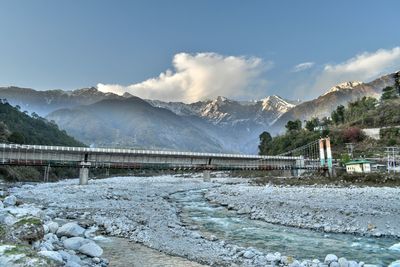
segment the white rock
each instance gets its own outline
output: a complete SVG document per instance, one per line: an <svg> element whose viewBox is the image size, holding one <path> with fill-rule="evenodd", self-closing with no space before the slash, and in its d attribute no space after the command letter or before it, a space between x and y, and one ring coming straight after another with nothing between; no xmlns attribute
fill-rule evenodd
<svg viewBox="0 0 400 267"><path fill-rule="evenodd" d="M400 243L397 243L389 247L389 250L398 251L400 251Z"/></svg>
<svg viewBox="0 0 400 267"><path fill-rule="evenodd" d="M91 242L83 245L78 249L79 251L80 252L86 255L93 257L100 257L103 253L103 249L93 242Z"/></svg>
<svg viewBox="0 0 400 267"><path fill-rule="evenodd" d="M47 225L49 229L49 232L54 233L56 233L59 227L58 223L56 222L52 222L54 221L50 222L47 224Z"/></svg>
<svg viewBox="0 0 400 267"><path fill-rule="evenodd" d="M72 261L80 264L81 260L80 259L77 255L68 253L69 252L62 250L57 251L60 253L64 261L68 262L72 262Z"/></svg>
<svg viewBox="0 0 400 267"><path fill-rule="evenodd" d="M73 261L68 261L65 265L65 267L80 267L82 266L78 263Z"/></svg>
<svg viewBox="0 0 400 267"><path fill-rule="evenodd" d="M60 236L74 237L81 236L84 234L85 229L80 226L75 222L70 222L72 223L67 223L60 227L57 231L57 235Z"/></svg>
<svg viewBox="0 0 400 267"><path fill-rule="evenodd" d="M4 209L4 205L2 201L0 201L0 210L3 209Z"/></svg>
<svg viewBox="0 0 400 267"><path fill-rule="evenodd" d="M13 195L12 195L5 197L5 198L3 202L4 206L6 207L11 206L15 206L16 204L17 198Z"/></svg>
<svg viewBox="0 0 400 267"><path fill-rule="evenodd" d="M92 261L97 264L101 262L100 258L96 257L95 257L91 259L93 260Z"/></svg>
<svg viewBox="0 0 400 267"><path fill-rule="evenodd" d="M246 251L243 255L243 257L249 259L254 257L255 255L255 253L251 251L247 250L249 251Z"/></svg>
<svg viewBox="0 0 400 267"><path fill-rule="evenodd" d="M63 259L61 255L59 255L61 254L55 251L39 251L38 254L42 256L53 260L60 263L63 263Z"/></svg>
<svg viewBox="0 0 400 267"><path fill-rule="evenodd" d="M359 267L358 263L355 261L348 261L349 267Z"/></svg>
<svg viewBox="0 0 400 267"><path fill-rule="evenodd" d="M69 250L77 250L83 245L87 243L92 242L92 241L86 239L81 237L70 237L72 238L65 239L63 242L64 247Z"/></svg>
<svg viewBox="0 0 400 267"><path fill-rule="evenodd" d="M400 267L400 260L398 260L393 262L387 267Z"/></svg>
<svg viewBox="0 0 400 267"><path fill-rule="evenodd" d="M329 263L334 262L338 261L338 257L336 255L332 254L328 254L325 258L324 263L327 264L331 264Z"/></svg>
<svg viewBox="0 0 400 267"><path fill-rule="evenodd" d="M329 265L329 267L340 267L340 264L339 263L334 261L335 262L331 262Z"/></svg>
<svg viewBox="0 0 400 267"><path fill-rule="evenodd" d="M44 240L47 240L51 242L52 243L59 241L58 237L54 234L53 233L49 233L44 235Z"/></svg>
<svg viewBox="0 0 400 267"><path fill-rule="evenodd" d="M342 267L349 267L349 264L346 258L341 257L341 258L338 259L339 266Z"/></svg>

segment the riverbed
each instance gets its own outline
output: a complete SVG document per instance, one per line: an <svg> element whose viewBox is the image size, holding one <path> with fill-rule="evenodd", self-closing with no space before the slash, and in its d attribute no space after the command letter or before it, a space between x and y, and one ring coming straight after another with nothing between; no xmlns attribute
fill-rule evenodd
<svg viewBox="0 0 400 267"><path fill-rule="evenodd" d="M367 238L345 234L339 235L267 223L261 220L251 220L252 213L237 213L235 205L242 202L245 191L252 197L252 204L258 206L256 188L248 184L247 180L230 178L215 179L211 182L205 182L200 178L186 178L170 176L157 177L117 177L92 181L86 186L79 186L76 179L57 182L23 186L12 190L20 199L37 203L52 211L60 218L78 219L83 218L93 220L107 236L120 237L143 245L152 250L144 252L140 249L131 251L126 248L131 245L135 247L135 243L124 243L121 250L111 250L110 257L118 263L118 257L124 257L125 249L139 260L141 252L149 259L157 259L152 266L157 266L157 262L164 261L171 255L178 257L171 262L183 260L196 264L216 266L264 266L272 260L278 262L289 262L283 255L292 256L300 262L308 263L303 259L318 259L323 262L327 253L334 253L339 257L386 266L389 262L400 258L399 252L387 248L400 242L397 238L387 237L371 237ZM393 195L400 194L400 190L389 188L376 190L372 188L365 191L374 197L374 206L384 205L378 209L384 211L386 202L375 199L375 195L384 194L383 200ZM333 188L312 188L317 192L329 192L333 194L339 189ZM285 194L288 188L274 187L274 195ZM291 195L290 201L303 197L302 192ZM314 199L322 205L327 202L317 198L324 194L315 194ZM204 197L204 193L208 199L215 198L210 204ZM284 216L286 211L282 207L280 215ZM285 219L289 220L293 214L288 213ZM334 212L327 203L325 209ZM154 252L162 252L156 258ZM263 189L262 194L269 194ZM239 194L234 190L238 190L243 193ZM360 189L354 188L355 192Z"/></svg>

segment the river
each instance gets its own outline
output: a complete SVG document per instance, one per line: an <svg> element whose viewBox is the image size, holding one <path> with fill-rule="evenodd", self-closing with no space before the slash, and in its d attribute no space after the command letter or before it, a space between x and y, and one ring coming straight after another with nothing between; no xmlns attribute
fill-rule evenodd
<svg viewBox="0 0 400 267"><path fill-rule="evenodd" d="M209 203L204 197L205 190L190 190L192 191L179 192L172 195L172 200L178 204L182 210L182 219L188 224L194 225L198 226L201 232L214 235L221 239L226 240L235 244L246 247L254 247L264 252L280 252L282 255L291 256L298 259L312 259L316 258L323 260L327 254L332 253L341 257L345 257L349 260L363 261L368 263L386 266L395 260L400 259L400 251L389 250L389 247L400 242L400 241L392 238L378 238L357 236L349 234L329 234L321 232L272 224L257 220L252 220L245 216L239 215L234 211L229 210L223 207Z"/></svg>

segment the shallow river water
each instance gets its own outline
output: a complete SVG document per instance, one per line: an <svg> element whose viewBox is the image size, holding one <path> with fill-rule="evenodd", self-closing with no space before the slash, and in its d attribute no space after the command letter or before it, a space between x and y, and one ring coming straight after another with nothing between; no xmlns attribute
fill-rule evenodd
<svg viewBox="0 0 400 267"><path fill-rule="evenodd" d="M181 215L185 222L198 226L202 232L213 234L221 239L226 240L238 245L247 247L251 246L265 252L279 252L283 255L292 256L298 259L312 259L316 258L323 260L327 254L332 253L341 257L345 257L349 260L361 261L386 266L390 263L400 258L400 252L387 249L392 245L400 242L400 240L389 238L376 238L364 237L347 234L328 234L321 232L277 225L272 224L256 220L252 220L245 216L237 215L236 212L217 205L211 204L204 198L204 190L192 190L194 191L179 192L172 196L173 201L176 201L183 211Z"/></svg>

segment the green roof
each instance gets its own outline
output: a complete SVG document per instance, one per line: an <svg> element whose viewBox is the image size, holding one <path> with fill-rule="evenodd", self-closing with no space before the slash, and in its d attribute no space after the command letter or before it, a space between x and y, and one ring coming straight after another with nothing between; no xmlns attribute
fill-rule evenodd
<svg viewBox="0 0 400 267"><path fill-rule="evenodd" d="M346 165L350 165L361 164L372 163L372 162L367 160L361 159L363 160L356 160L350 161L344 164Z"/></svg>

